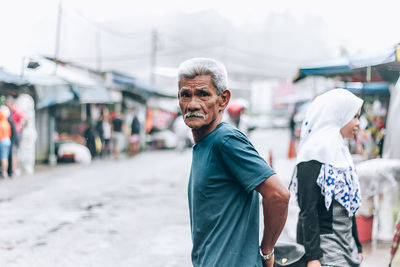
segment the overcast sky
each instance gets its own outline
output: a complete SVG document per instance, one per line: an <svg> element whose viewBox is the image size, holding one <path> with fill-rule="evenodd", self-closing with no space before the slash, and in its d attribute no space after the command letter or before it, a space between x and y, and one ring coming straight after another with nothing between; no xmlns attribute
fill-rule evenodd
<svg viewBox="0 0 400 267"><path fill-rule="evenodd" d="M263 23L267 14L274 12L284 15L289 13L299 18L309 15L319 16L324 20L333 43L338 46L343 46L351 52L364 51L379 51L395 44L400 41L399 21L400 1L383 0L379 1L347 0L324 1L318 0L288 0L270 1L260 0L230 1L206 0L200 1L166 0L146 0L142 1L116 0L63 0L64 9L70 12L73 11L93 22L104 25L108 23L115 25L128 19L138 22L142 19L151 17L156 18L175 12L194 12L213 9L236 25L242 26L246 25L254 27ZM16 71L20 68L22 57L38 54L54 55L57 11L58 0L2 0L0 4L0 31L1 35L0 50L0 65ZM68 42L73 43L75 37L69 36Z"/></svg>

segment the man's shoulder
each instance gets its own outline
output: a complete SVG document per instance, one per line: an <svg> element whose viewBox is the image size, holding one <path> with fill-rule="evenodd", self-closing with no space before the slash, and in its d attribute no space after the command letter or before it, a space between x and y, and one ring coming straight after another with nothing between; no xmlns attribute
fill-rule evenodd
<svg viewBox="0 0 400 267"><path fill-rule="evenodd" d="M216 129L215 140L219 143L223 144L224 143L230 139L234 138L236 139L240 139L247 140L247 137L238 129L230 124L226 122L222 122L220 126Z"/></svg>

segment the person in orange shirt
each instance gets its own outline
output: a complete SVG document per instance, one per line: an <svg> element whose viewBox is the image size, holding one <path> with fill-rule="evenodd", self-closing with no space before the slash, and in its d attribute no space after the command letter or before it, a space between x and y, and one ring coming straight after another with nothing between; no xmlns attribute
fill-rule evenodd
<svg viewBox="0 0 400 267"><path fill-rule="evenodd" d="M2 170L1 174L3 178L8 178L8 172L7 174L8 164L8 158L10 150L11 142L10 137L11 139L11 127L8 121L8 119L9 113L8 108L4 107L3 109L1 106L0 111L0 148L1 170Z"/></svg>

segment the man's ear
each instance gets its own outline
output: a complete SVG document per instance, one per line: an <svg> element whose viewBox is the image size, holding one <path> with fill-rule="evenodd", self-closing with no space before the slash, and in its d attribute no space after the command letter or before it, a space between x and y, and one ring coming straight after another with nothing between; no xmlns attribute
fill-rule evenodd
<svg viewBox="0 0 400 267"><path fill-rule="evenodd" d="M220 102L219 100L220 111L226 110L225 109L227 106L230 100L231 96L231 92L228 90L224 90L220 95Z"/></svg>

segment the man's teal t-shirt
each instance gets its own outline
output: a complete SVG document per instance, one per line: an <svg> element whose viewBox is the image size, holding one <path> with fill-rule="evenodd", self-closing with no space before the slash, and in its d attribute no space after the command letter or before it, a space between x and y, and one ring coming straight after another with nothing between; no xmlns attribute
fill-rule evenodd
<svg viewBox="0 0 400 267"><path fill-rule="evenodd" d="M223 122L212 132L194 146L191 171L188 188L188 193L193 246L192 253L192 262L195 267L233 267L262 266L259 250L259 197L255 187L275 173L258 153L245 135L231 125Z"/></svg>

